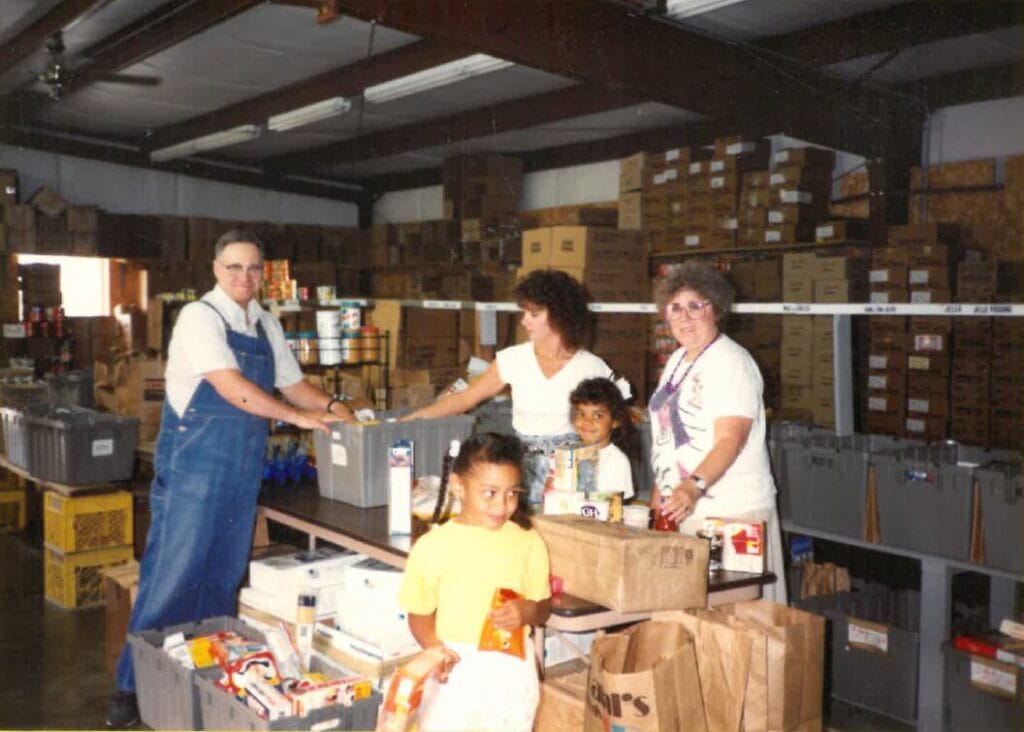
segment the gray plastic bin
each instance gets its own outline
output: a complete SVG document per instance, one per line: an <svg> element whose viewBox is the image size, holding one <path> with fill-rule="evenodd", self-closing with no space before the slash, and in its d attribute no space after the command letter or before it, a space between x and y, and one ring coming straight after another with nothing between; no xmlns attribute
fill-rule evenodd
<svg viewBox="0 0 1024 732"><path fill-rule="evenodd" d="M78 407L53 407L43 413L26 416L31 453L29 470L36 478L67 484L82 484L126 480L132 478L139 422L137 418L112 415Z"/></svg>
<svg viewBox="0 0 1024 732"><path fill-rule="evenodd" d="M496 400L492 399L478 406L469 413L476 421L473 430L474 434L489 432L508 435L514 435L512 424L512 404L511 399Z"/></svg>
<svg viewBox="0 0 1024 732"><path fill-rule="evenodd" d="M1017 574L1024 574L1024 543L1020 540L1024 529L1024 476L1020 463L994 462L975 471L975 477L979 485L985 545L985 565Z"/></svg>
<svg viewBox="0 0 1024 732"><path fill-rule="evenodd" d="M213 679L219 678L221 671L219 667L195 671L182 666L165 652L162 647L165 638L180 631L191 637L226 631L233 631L251 640L263 642L265 638L262 633L232 616L203 619L197 623L187 623L156 630L139 631L128 635L135 675L136 691L141 721L153 729L205 729L198 688L194 681L197 674Z"/></svg>
<svg viewBox="0 0 1024 732"><path fill-rule="evenodd" d="M414 476L440 475L443 457L452 439L464 440L472 434L475 417L464 415L404 422L387 422L382 420L402 415L403 411L378 412L379 422L360 424L332 423L330 436L315 431L319 491L321 496L361 507L385 506L388 501L388 449L398 439L410 439L414 445Z"/></svg>
<svg viewBox="0 0 1024 732"><path fill-rule="evenodd" d="M827 440L835 432L821 428L799 423L786 421L777 421L770 424L768 440L768 448L771 467L778 494L779 509L781 518L802 526L809 526L806 499L806 484L795 482L788 469L791 464L795 465L803 459L803 452L806 444L813 436Z"/></svg>
<svg viewBox="0 0 1024 732"><path fill-rule="evenodd" d="M8 407L0 408L0 415L3 425L4 449L10 462L14 465L32 473L34 456L30 426L30 417L37 415L43 415L49 412L49 406L45 404L31 404L20 408Z"/></svg>
<svg viewBox="0 0 1024 732"><path fill-rule="evenodd" d="M980 464L989 462L991 456L979 448L970 448L952 443L939 445L903 448L870 457L877 474L879 515L882 543L968 562L970 543L971 499L975 466L959 465L958 461Z"/></svg>
<svg viewBox="0 0 1024 732"><path fill-rule="evenodd" d="M376 728L378 710L383 698L378 692L348 707L337 705L315 710L304 716L292 716L272 721L261 719L255 711L233 695L215 686L214 680L201 676L196 676L195 681L202 711L202 722L205 729L219 730L372 730ZM324 671L318 666L319 660L315 655L310 663L314 671Z"/></svg>
<svg viewBox="0 0 1024 732"><path fill-rule="evenodd" d="M907 590L895 592L875 585L869 585L860 592L848 592L835 595L809 598L794 603L800 608L826 616L831 627L830 679L832 696L836 699L875 711L886 716L912 724L917 714L917 696L920 594ZM859 619L886 626L887 652L883 653L850 644L850 625Z"/></svg>
<svg viewBox="0 0 1024 732"><path fill-rule="evenodd" d="M983 730L987 732L1020 732L1024 727L1024 700L1019 688L1016 699L1006 698L971 685L971 655L947 645L944 649L945 657L945 704L944 713L946 728L951 731L968 730Z"/></svg>

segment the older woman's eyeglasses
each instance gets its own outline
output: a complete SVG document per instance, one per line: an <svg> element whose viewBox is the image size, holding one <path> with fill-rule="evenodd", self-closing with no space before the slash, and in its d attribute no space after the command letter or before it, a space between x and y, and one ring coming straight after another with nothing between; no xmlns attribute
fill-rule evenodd
<svg viewBox="0 0 1024 732"><path fill-rule="evenodd" d="M706 301L691 301L683 303L677 302L672 302L667 305L666 312L668 319L679 319L685 316L689 318L697 318L702 316L708 309L711 303Z"/></svg>
<svg viewBox="0 0 1024 732"><path fill-rule="evenodd" d="M235 264L222 265L231 277L240 277L243 273L251 277L258 277L263 275L264 269L262 265L245 267L241 264L233 263Z"/></svg>

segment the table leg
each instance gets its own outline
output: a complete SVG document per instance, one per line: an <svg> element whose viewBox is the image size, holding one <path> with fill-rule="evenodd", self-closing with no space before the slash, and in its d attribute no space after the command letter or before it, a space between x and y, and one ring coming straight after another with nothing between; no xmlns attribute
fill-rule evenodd
<svg viewBox="0 0 1024 732"><path fill-rule="evenodd" d="M944 703L944 662L942 643L949 641L951 605L951 583L952 573L949 566L940 559L922 558L921 563L921 605L919 647L918 717L917 729L921 732L939 732L943 729Z"/></svg>

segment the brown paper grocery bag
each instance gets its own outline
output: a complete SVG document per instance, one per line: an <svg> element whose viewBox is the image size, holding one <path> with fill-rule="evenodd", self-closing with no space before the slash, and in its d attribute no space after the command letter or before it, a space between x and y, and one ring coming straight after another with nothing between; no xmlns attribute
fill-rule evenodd
<svg viewBox="0 0 1024 732"><path fill-rule="evenodd" d="M603 732L616 726L635 732L706 732L704 709L692 637L680 623L647 620L620 633L610 634L595 640L591 653L584 727L585 732Z"/></svg>
<svg viewBox="0 0 1024 732"><path fill-rule="evenodd" d="M738 732L743 716L750 670L752 643L763 635L758 631L749 633L729 623L729 619L714 611L701 609L684 611L668 611L653 614L652 620L675 620L684 626L694 639L706 723L709 732Z"/></svg>
<svg viewBox="0 0 1024 732"><path fill-rule="evenodd" d="M824 656L824 618L781 605L762 601L752 601L718 608L719 612L740 622L745 630L758 629L763 633L764 645L754 644L742 729L752 732L758 730L789 732L793 730L807 731L821 728L822 715ZM763 693L767 700L766 714L755 702Z"/></svg>

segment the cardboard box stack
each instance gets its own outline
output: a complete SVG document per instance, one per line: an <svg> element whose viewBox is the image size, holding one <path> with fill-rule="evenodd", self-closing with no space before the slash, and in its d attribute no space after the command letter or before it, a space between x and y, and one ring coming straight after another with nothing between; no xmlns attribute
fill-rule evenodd
<svg viewBox="0 0 1024 732"><path fill-rule="evenodd" d="M619 192L617 218L617 228L625 230L651 230L655 220L663 216L663 211L655 212L650 209L651 199L644 196L648 175L648 153L640 152L620 160Z"/></svg>
<svg viewBox="0 0 1024 732"><path fill-rule="evenodd" d="M523 164L519 158L490 153L464 156L448 159L442 164L443 219L458 222L456 235L461 239L463 251L462 261L469 263L486 262L516 262L519 252L518 242L521 229L518 213L518 205L522 190Z"/></svg>
<svg viewBox="0 0 1024 732"><path fill-rule="evenodd" d="M780 388L780 347L784 318L780 316L766 315L747 315L731 314L727 322L726 330L730 336L749 351L760 369L764 383L764 403L775 411L779 408ZM738 259L728 262L728 276L736 291L738 302L779 302L782 293L781 258L774 256L760 258Z"/></svg>
<svg viewBox="0 0 1024 732"><path fill-rule="evenodd" d="M946 439L948 435L950 372L951 374L950 345L952 330L952 319L947 317L911 317L909 326L907 368L907 413L905 423L905 436L934 441Z"/></svg>
<svg viewBox="0 0 1024 732"><path fill-rule="evenodd" d="M652 325L652 316L644 314L606 314L597 314L595 320L593 345L592 350L603 358L615 372L617 376L626 378L632 385L634 396L645 400L649 394L647 387L647 345Z"/></svg>
<svg viewBox="0 0 1024 732"><path fill-rule="evenodd" d="M992 333L992 360L991 385L992 407L990 419L990 433L993 446L1024 450L1024 330L1016 319L1011 317L993 318Z"/></svg>
<svg viewBox="0 0 1024 732"><path fill-rule="evenodd" d="M987 447L991 445L989 416L991 412L990 376L993 364L992 355L993 319L982 317L959 317L953 319L950 403L950 437L955 440ZM996 289L996 263L983 261L971 262L963 261L957 266L956 300L960 302L980 303L993 301Z"/></svg>
<svg viewBox="0 0 1024 732"><path fill-rule="evenodd" d="M393 368L418 370L425 369L451 369L459 367L459 310L404 307L399 300L378 299L367 317L371 325L389 333L389 362ZM439 379L437 385L445 385L450 382Z"/></svg>
<svg viewBox="0 0 1024 732"><path fill-rule="evenodd" d="M619 211L619 229L642 229L648 234L652 251L664 252L681 248L681 238L679 234L686 221L685 201L686 197L684 182L691 157L690 148L680 147L649 154L640 153L621 161ZM638 172L640 176L641 187L636 189Z"/></svg>
<svg viewBox="0 0 1024 732"><path fill-rule="evenodd" d="M644 234L639 231L577 226L556 226L525 231L522 237L522 265L520 277L532 270L549 268L566 272L584 284L594 302L648 302L650 295L650 282L647 272L647 254Z"/></svg>
<svg viewBox="0 0 1024 732"><path fill-rule="evenodd" d="M763 141L753 141L737 136L715 138L713 148L713 156L710 160L694 161L688 166L686 183L687 199L687 220L684 241L686 248L701 249L727 249L736 247L740 224L740 196L745 174L766 169L768 165L769 146Z"/></svg>
<svg viewBox="0 0 1024 732"><path fill-rule="evenodd" d="M901 316L879 316L868 319L866 396L864 406L864 430L871 433L899 436L903 435L907 403L907 361L909 350L908 318Z"/></svg>
<svg viewBox="0 0 1024 732"><path fill-rule="evenodd" d="M781 244L814 241L814 226L823 220L827 214L834 164L834 151L817 148L805 147L778 151L772 158L773 167L769 179L769 208L764 240L765 244Z"/></svg>
<svg viewBox="0 0 1024 732"><path fill-rule="evenodd" d="M741 247L755 247L763 245L765 241L765 232L768 228L770 205L770 171L765 169L751 171L744 173L741 182L738 216L737 245Z"/></svg>

